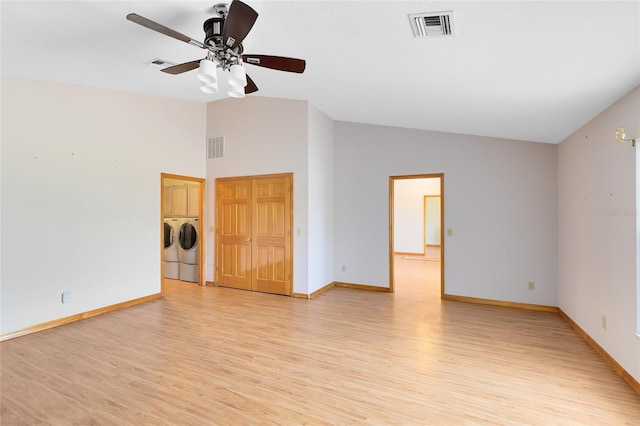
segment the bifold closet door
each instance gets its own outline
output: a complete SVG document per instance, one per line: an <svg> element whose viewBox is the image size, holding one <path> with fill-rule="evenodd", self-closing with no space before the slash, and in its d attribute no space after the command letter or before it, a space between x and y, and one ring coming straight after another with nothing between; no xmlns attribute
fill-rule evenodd
<svg viewBox="0 0 640 426"><path fill-rule="evenodd" d="M217 185L217 245L216 250L217 284L221 286L287 295L291 295L292 287L292 193L292 177L288 175L269 176L232 180L220 179Z"/></svg>
<svg viewBox="0 0 640 426"><path fill-rule="evenodd" d="M256 291L287 295L291 295L291 180L290 176L254 178L252 191L254 204L252 225L253 235L253 252L252 261L254 262L252 282L252 289Z"/></svg>
<svg viewBox="0 0 640 426"><path fill-rule="evenodd" d="M243 180L225 181L217 185L217 222L218 244L216 248L217 264L217 284L222 286L251 290L251 259L252 253L251 244L252 199L251 195L252 179Z"/></svg>

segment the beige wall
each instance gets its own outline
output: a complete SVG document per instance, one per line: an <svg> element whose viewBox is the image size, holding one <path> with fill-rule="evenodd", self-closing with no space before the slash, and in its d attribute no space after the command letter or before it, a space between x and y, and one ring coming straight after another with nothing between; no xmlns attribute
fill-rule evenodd
<svg viewBox="0 0 640 426"><path fill-rule="evenodd" d="M637 243L638 239L637 180L636 157L639 147L633 148L630 143L619 144L614 141L615 128L624 124L630 137L640 137L640 86L579 129L559 145L558 166L558 223L559 267L558 306L626 369L636 380L640 381L640 338L634 335L638 328L638 258ZM607 329L602 328L602 316L607 318Z"/></svg>
<svg viewBox="0 0 640 426"><path fill-rule="evenodd" d="M385 287L389 287L389 222L388 218L389 176L437 173L444 173L444 227L453 229L453 235L445 238L445 291L450 294L526 303L557 306L556 161L557 146L546 144L343 122L335 122L335 168L336 265L347 265L347 272L336 271L336 280ZM528 281L536 282L536 291L527 290Z"/></svg>
<svg viewBox="0 0 640 426"><path fill-rule="evenodd" d="M295 293L309 294L333 281L334 258L333 147L333 121L318 109L304 101L256 97L251 96L240 101L231 98L208 104L207 137L225 136L225 157L207 160L208 197L211 206L208 216L209 223L215 223L215 179L219 177L243 176L290 172L294 173L294 207L293 218L294 242L293 289ZM207 253L207 281L213 281L215 252L214 234L210 232L208 236Z"/></svg>
<svg viewBox="0 0 640 426"><path fill-rule="evenodd" d="M161 212L160 208L161 176L162 172L198 177L205 176L205 136L206 104L182 101L72 85L2 77L1 182L2 203L1 334L83 312L158 293L161 285ZM62 291L72 291L72 303L61 304Z"/></svg>
<svg viewBox="0 0 640 426"><path fill-rule="evenodd" d="M334 125L332 120L317 108L309 104L308 161L309 184L308 189L309 204L308 213L308 292L311 293L334 281L335 244L334 191Z"/></svg>
<svg viewBox="0 0 640 426"><path fill-rule="evenodd" d="M212 159L207 160L207 177L208 223L215 224L215 179L219 177L229 177L283 173L293 173L294 230L301 229L300 235L296 232L294 239L294 293L308 293L308 266L307 262L308 244L308 128L308 102L302 101L255 97L251 96L238 101L237 99L227 99L207 104L207 138L225 136L225 151L224 158ZM214 281L214 234L210 231L207 236L207 281Z"/></svg>

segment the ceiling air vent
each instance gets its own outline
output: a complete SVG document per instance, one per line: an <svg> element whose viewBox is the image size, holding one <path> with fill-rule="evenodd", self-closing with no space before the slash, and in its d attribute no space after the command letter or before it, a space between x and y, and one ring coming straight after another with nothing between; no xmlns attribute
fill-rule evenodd
<svg viewBox="0 0 640 426"><path fill-rule="evenodd" d="M425 13L415 14L410 14L409 17L414 34L414 37L421 38L451 36L454 34L453 19L453 11L448 11L446 12Z"/></svg>
<svg viewBox="0 0 640 426"><path fill-rule="evenodd" d="M151 60L144 63L144 65L152 66L154 67L163 68L175 65L177 64L160 58L156 58Z"/></svg>
<svg viewBox="0 0 640 426"><path fill-rule="evenodd" d="M209 138L207 142L207 159L215 159L224 157L224 136Z"/></svg>

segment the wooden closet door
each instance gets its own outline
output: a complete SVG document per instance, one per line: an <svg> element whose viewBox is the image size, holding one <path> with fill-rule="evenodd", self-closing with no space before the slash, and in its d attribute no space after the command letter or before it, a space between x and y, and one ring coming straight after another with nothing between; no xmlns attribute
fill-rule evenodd
<svg viewBox="0 0 640 426"><path fill-rule="evenodd" d="M257 291L287 295L291 295L291 263L292 259L291 250L291 176L286 176L257 178L253 180L253 211L252 230L253 247L252 290Z"/></svg>
<svg viewBox="0 0 640 426"><path fill-rule="evenodd" d="M218 241L216 253L217 259L217 285L250 290L251 288L252 273L251 251L252 198L251 194L252 184L252 179L223 181L217 185L217 234Z"/></svg>

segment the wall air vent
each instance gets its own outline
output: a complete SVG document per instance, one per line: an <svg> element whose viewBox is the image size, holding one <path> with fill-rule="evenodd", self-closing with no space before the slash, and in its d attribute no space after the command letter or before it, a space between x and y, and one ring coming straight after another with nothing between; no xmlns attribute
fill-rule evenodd
<svg viewBox="0 0 640 426"><path fill-rule="evenodd" d="M417 14L410 14L409 17L415 38L424 38L450 36L454 35L453 16L453 11L448 11L446 12L423 13Z"/></svg>
<svg viewBox="0 0 640 426"><path fill-rule="evenodd" d="M211 159L224 158L224 135L219 137L209 138L207 142L207 159Z"/></svg>

